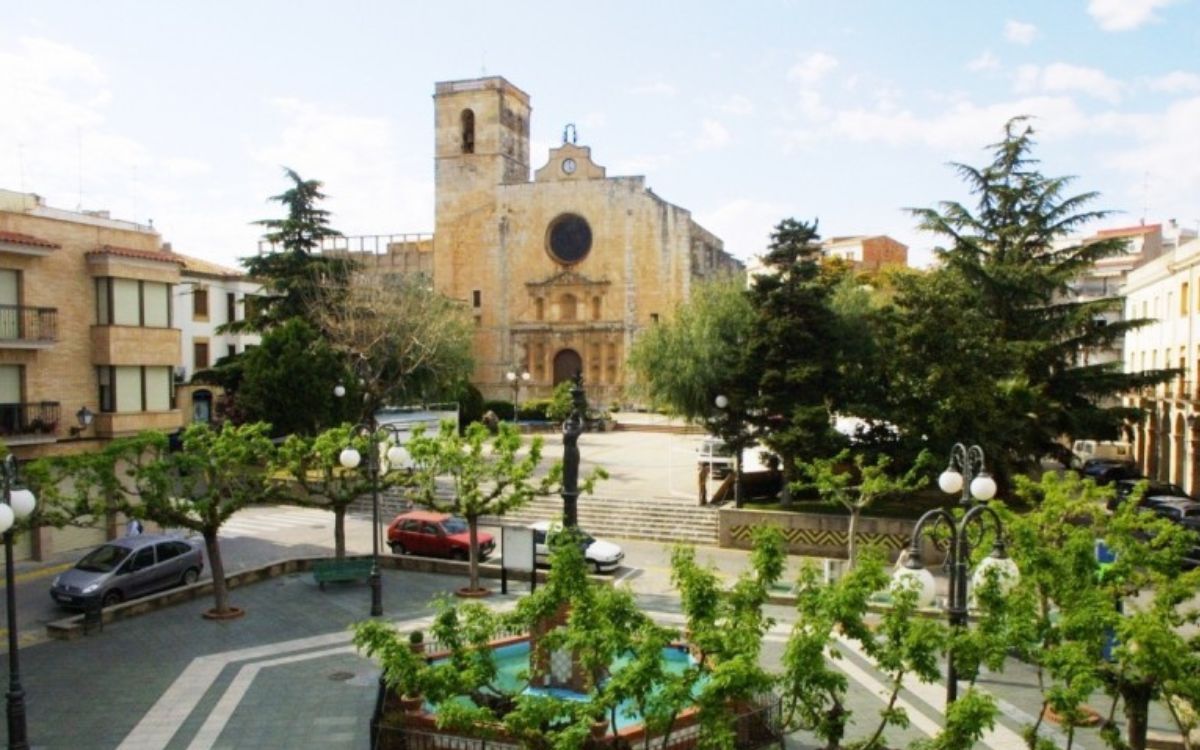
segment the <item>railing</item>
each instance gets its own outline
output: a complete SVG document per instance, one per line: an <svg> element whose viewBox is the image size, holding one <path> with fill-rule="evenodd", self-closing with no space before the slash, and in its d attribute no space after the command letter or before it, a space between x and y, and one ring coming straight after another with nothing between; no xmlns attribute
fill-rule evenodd
<svg viewBox="0 0 1200 750"><path fill-rule="evenodd" d="M317 251L322 254L357 254L384 255L410 247L415 249L425 245L431 245L434 237L433 233L404 233L400 234L343 236L327 237L320 240ZM276 252L282 248L269 241L261 239L258 243L259 254Z"/></svg>
<svg viewBox="0 0 1200 750"><path fill-rule="evenodd" d="M0 306L0 341L45 342L54 342L57 338L57 308L34 307L4 304Z"/></svg>
<svg viewBox="0 0 1200 750"><path fill-rule="evenodd" d="M0 403L0 436L21 436L54 434L57 428L60 416L60 403L44 401L36 403Z"/></svg>

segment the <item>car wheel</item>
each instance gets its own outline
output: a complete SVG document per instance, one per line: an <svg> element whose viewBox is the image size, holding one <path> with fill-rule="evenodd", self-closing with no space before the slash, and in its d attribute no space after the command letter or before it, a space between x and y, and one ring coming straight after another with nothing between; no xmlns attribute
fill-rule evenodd
<svg viewBox="0 0 1200 750"><path fill-rule="evenodd" d="M189 568L183 573L182 580L182 585L190 585L195 583L198 579L199 575L199 571L195 567Z"/></svg>
<svg viewBox="0 0 1200 750"><path fill-rule="evenodd" d="M393 554L398 555L402 555L407 553L405 546L401 542L395 541L388 543Z"/></svg>
<svg viewBox="0 0 1200 750"><path fill-rule="evenodd" d="M468 561L468 556L467 551L459 549L460 550L454 550L451 554L451 559L458 561Z"/></svg>
<svg viewBox="0 0 1200 750"><path fill-rule="evenodd" d="M114 589L109 591L104 594L101 601L103 608L111 607L120 603L124 599L119 591Z"/></svg>
<svg viewBox="0 0 1200 750"><path fill-rule="evenodd" d="M593 562L593 572L596 574L602 574L602 567L600 562L596 561L597 562Z"/></svg>

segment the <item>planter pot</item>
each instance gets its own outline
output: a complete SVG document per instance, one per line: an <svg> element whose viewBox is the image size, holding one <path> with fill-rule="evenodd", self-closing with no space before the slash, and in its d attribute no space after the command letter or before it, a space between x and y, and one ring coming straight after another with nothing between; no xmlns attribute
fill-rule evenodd
<svg viewBox="0 0 1200 750"><path fill-rule="evenodd" d="M1102 719L1101 715L1093 709L1082 704L1079 709L1084 716L1083 720L1080 722L1080 726L1089 727L1097 726L1101 723ZM1063 717L1056 713L1051 707L1047 706L1044 712L1044 717L1048 720L1059 725L1063 725Z"/></svg>
<svg viewBox="0 0 1200 750"><path fill-rule="evenodd" d="M422 713L424 701L421 695L414 696L403 695L399 699L399 703L401 710L407 714Z"/></svg>
<svg viewBox="0 0 1200 750"><path fill-rule="evenodd" d="M455 595L461 598L484 598L492 595L492 590L486 588L472 589L465 587L456 590Z"/></svg>
<svg viewBox="0 0 1200 750"><path fill-rule="evenodd" d="M245 614L245 610L237 607L227 607L226 611L219 612L214 609L207 610L201 615L206 619L216 621L221 621L242 618Z"/></svg>
<svg viewBox="0 0 1200 750"><path fill-rule="evenodd" d="M590 729L591 737L594 739L602 739L608 734L608 726L609 724L607 720L599 720L591 722Z"/></svg>

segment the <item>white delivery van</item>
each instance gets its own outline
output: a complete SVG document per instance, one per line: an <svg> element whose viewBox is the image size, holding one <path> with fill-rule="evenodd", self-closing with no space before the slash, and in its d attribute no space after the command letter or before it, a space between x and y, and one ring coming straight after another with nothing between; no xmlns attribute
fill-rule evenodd
<svg viewBox="0 0 1200 750"><path fill-rule="evenodd" d="M1073 468L1080 468L1088 459L1100 459L1108 461L1128 463L1134 462L1132 446L1126 442L1092 440L1094 439L1082 439L1074 441L1072 448L1073 457L1072 464Z"/></svg>

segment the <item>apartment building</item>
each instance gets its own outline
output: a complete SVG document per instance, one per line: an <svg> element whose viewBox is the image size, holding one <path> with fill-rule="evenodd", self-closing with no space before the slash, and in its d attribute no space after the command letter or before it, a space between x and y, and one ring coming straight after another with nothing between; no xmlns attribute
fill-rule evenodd
<svg viewBox="0 0 1200 750"><path fill-rule="evenodd" d="M176 400L185 421L213 421L221 393L219 388L193 382L194 373L210 367L223 357L243 352L246 348L258 345L261 339L258 334L221 332L222 325L246 319L248 306L252 311L255 298L261 293L261 285L237 270L185 255L176 253L182 264L179 288L173 296L173 318L181 333L181 365L175 369Z"/></svg>
<svg viewBox="0 0 1200 750"><path fill-rule="evenodd" d="M1133 428L1136 457L1144 473L1150 477L1175 482L1191 493L1200 491L1200 331L1200 242L1194 233L1169 227L1163 238L1163 248L1158 257L1128 272L1124 288L1124 317L1152 319L1151 323L1126 335L1123 354L1125 371L1133 372L1163 368L1177 368L1182 372L1175 381L1127 396L1127 404L1143 408L1147 417Z"/></svg>
<svg viewBox="0 0 1200 750"><path fill-rule="evenodd" d="M887 266L906 266L908 258L908 246L886 235L855 235L857 236L834 237L820 243L822 253L828 258L838 258L850 262L857 271L878 271Z"/></svg>
<svg viewBox="0 0 1200 750"><path fill-rule="evenodd" d="M0 190L0 438L20 461L57 453L95 450L107 440L147 429L176 430L182 421L175 399L174 374L180 363L180 331L175 324L171 301L181 278L182 260L162 247L161 236L151 227L110 218L106 212L71 211L50 207L36 194ZM22 542L19 557L101 541L106 533L102 528L51 534L47 529Z"/></svg>

